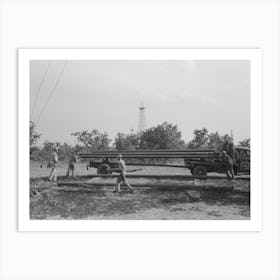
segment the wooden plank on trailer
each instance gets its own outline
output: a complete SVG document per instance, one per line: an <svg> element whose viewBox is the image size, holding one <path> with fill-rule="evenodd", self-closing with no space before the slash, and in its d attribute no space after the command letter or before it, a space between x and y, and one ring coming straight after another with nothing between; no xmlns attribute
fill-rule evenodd
<svg viewBox="0 0 280 280"><path fill-rule="evenodd" d="M97 150L89 152L83 152L79 154L97 153L135 153L141 153L156 152L160 153L171 152L210 152L217 151L214 149L179 149L175 150L171 149L163 149L159 150Z"/></svg>
<svg viewBox="0 0 280 280"><path fill-rule="evenodd" d="M154 159L159 158L164 158L173 159L171 158L180 159L190 159L195 160L193 159L207 158L211 158L216 159L220 156L212 154L214 155L122 155L124 159L125 158L141 158L146 159L150 158ZM79 156L79 158L84 159L106 158L116 158L116 155L103 155L99 154L101 155Z"/></svg>

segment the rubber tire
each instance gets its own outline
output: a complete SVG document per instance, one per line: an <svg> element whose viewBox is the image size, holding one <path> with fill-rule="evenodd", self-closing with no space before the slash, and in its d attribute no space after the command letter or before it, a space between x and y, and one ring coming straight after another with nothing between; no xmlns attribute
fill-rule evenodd
<svg viewBox="0 0 280 280"><path fill-rule="evenodd" d="M250 171L250 162L248 161L242 161L241 163L240 161L239 168L241 172L247 171ZM246 170L244 167L244 166L248 167Z"/></svg>
<svg viewBox="0 0 280 280"><path fill-rule="evenodd" d="M195 166L192 170L192 175L197 178L202 177L206 177L207 175L207 170L205 166L201 165L199 165Z"/></svg>
<svg viewBox="0 0 280 280"><path fill-rule="evenodd" d="M237 162L238 161L240 157L239 153L235 150L235 162Z"/></svg>
<svg viewBox="0 0 280 280"><path fill-rule="evenodd" d="M110 174L112 173L110 169L111 169L109 165L107 164L102 163L97 169L97 174Z"/></svg>

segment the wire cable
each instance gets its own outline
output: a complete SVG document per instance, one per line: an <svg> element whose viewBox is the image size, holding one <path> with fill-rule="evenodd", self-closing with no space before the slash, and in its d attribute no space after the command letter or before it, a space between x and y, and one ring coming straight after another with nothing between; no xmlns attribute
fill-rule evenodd
<svg viewBox="0 0 280 280"><path fill-rule="evenodd" d="M45 110L51 99L54 95L57 87L64 71L65 71L66 66L68 62L69 61L65 61L65 62L60 72L57 80L54 86L50 95L41 111L38 117L37 124L37 126L39 122L43 113Z"/></svg>
<svg viewBox="0 0 280 280"><path fill-rule="evenodd" d="M31 116L30 114L30 119L32 119L33 114L34 114L38 99L42 86L45 80L47 74L49 70L51 63L51 61L49 61L46 69L42 77L38 88L37 91L34 103L32 109Z"/></svg>

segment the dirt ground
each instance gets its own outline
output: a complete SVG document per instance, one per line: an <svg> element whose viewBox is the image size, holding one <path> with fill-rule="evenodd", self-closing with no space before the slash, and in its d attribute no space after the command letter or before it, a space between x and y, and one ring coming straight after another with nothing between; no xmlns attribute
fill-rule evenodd
<svg viewBox="0 0 280 280"><path fill-rule="evenodd" d="M47 176L50 170L44 167L37 166L32 163L30 172L32 177L31 181L30 210L30 219L47 219L51 220L60 219L91 219L114 220L245 220L250 219L250 182L238 180L232 183L225 180L189 181L185 185L199 186L205 185L206 189L199 188L194 190L154 188L136 188L133 193L128 192L124 187L119 194L113 192L113 186L85 188L76 188L66 187L59 188L48 182L42 179L34 179L34 177L38 177ZM179 169L163 167L145 167L144 169L132 174L161 174L186 175L190 173L185 169ZM162 183L171 182L176 186L183 182L161 180L161 181L150 180L149 179L130 179L130 184L153 182L158 182ZM96 174L94 169L86 170L85 165L79 165L77 174L82 175ZM109 186L115 179L103 179L97 178L89 180L94 183L103 182L107 182ZM61 166L59 170L59 175L64 175L66 171L66 166ZM211 186L220 187L211 191ZM58 179L62 183L64 179ZM86 181L89 182L87 177Z"/></svg>

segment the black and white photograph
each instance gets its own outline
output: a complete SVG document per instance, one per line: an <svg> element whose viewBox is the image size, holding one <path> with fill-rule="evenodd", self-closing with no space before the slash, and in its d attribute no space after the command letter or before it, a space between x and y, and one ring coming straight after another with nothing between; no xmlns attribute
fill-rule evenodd
<svg viewBox="0 0 280 280"><path fill-rule="evenodd" d="M279 252L280 221L279 217L280 119L280 74L280 1L276 0L215 0L99 1L65 0L61 1L1 0L0 5L0 265L0 279L11 280L114 280L207 280L276 280L280 280Z"/></svg>
<svg viewBox="0 0 280 280"><path fill-rule="evenodd" d="M30 168L29 209L30 220L250 220L250 176L251 158L250 151L251 129L250 124L251 102L251 61L244 59L174 59L111 60L31 59L29 66L29 89L30 93L29 116L29 129L30 145L29 150Z"/></svg>

